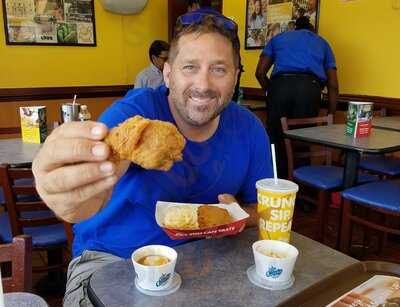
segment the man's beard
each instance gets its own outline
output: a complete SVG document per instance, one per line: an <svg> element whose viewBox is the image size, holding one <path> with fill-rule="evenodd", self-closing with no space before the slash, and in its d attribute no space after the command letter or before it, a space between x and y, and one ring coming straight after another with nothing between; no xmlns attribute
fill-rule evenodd
<svg viewBox="0 0 400 307"><path fill-rule="evenodd" d="M232 98L233 92L226 99L221 105L217 105L217 107L210 116L208 116L201 121L191 118L187 102L189 101L190 97L196 98L209 99L214 99L220 102L221 96L217 92L210 90L205 91L201 92L197 90L188 89L183 92L182 102L179 98L175 93L173 81L170 84L170 98L172 102L180 116L182 118L190 125L199 127L204 125L210 122L216 118L227 106ZM193 106L192 104L191 108L196 110L196 112L200 113L204 111L208 112L209 105L201 106Z"/></svg>

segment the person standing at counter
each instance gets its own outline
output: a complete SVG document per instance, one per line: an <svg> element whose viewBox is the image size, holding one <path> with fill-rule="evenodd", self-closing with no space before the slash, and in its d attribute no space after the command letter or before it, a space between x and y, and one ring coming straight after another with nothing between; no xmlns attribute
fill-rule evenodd
<svg viewBox="0 0 400 307"><path fill-rule="evenodd" d="M144 245L157 244L172 246L187 242L183 240L171 240L155 222L155 205L158 200L209 204L237 200L250 215L247 225L256 226L258 222L256 207L257 198L255 184L258 179L273 177L268 137L262 124L250 111L234 103L231 99L239 72L239 54L240 50L236 24L224 16L192 13L179 17L168 60L164 66L163 74L166 86L155 89L136 89L129 91L123 99L116 102L101 115L98 123L90 121L79 123L75 122L59 126L47 139L32 165L39 194L56 215L69 222L76 223L74 227L73 259L69 265L67 286L64 301L64 306L90 306L86 291L89 278L96 270L108 263L129 257L134 250ZM177 163L167 172L143 169L127 161L110 162L110 148L103 141L109 129L135 115L171 122L175 124L186 140L182 161Z"/></svg>
<svg viewBox="0 0 400 307"><path fill-rule="evenodd" d="M275 143L278 151L277 160L279 177L283 178L287 176L286 153L283 140L283 134L280 121L281 117L293 118L314 117L318 115L321 101L321 91L326 85L328 93L328 113L334 114L336 109L336 102L338 91L338 86L335 57L327 41L312 31L312 26L309 21L308 17L303 16L296 19L296 30L284 32L272 38L263 50L256 69L256 77L267 97L267 129L271 143ZM268 77L267 73L274 64L271 81Z"/></svg>
<svg viewBox="0 0 400 307"><path fill-rule="evenodd" d="M169 45L166 41L156 40L151 45L149 49L149 58L151 62L150 66L141 71L136 78L134 85L135 88L144 88L149 87L154 89L164 84L163 74L162 73L164 65L168 58Z"/></svg>

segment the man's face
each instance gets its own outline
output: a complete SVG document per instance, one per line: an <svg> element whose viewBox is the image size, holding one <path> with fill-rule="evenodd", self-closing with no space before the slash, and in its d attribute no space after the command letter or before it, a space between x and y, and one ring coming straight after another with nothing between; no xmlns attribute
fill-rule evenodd
<svg viewBox="0 0 400 307"><path fill-rule="evenodd" d="M165 82L170 91L169 98L170 105L176 112L182 120L191 125L196 126L202 126L217 117L231 100L239 71L234 64L234 55L232 45L228 39L217 33L208 33L204 34L188 34L181 37L178 42L177 49L177 54L173 62L166 62L163 73Z"/></svg>
<svg viewBox="0 0 400 307"><path fill-rule="evenodd" d="M155 55L152 56L153 62L153 63L158 69L162 71L164 66L164 64L168 59L168 51L162 51L159 56L155 56Z"/></svg>

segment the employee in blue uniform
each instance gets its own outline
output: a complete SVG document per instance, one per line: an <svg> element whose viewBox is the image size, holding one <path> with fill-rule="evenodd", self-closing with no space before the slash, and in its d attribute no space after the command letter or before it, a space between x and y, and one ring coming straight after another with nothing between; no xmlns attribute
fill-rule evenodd
<svg viewBox="0 0 400 307"><path fill-rule="evenodd" d="M314 117L318 115L321 101L321 91L326 85L328 93L328 113L334 114L336 107L336 102L338 91L338 84L335 58L331 48L326 40L312 31L313 28L308 17L303 16L296 19L296 30L282 33L272 38L263 50L260 56L256 71L256 77L267 96L267 129L271 143L275 143L278 150L277 160L278 164L278 172L281 177L287 177L286 157L280 120L281 117L295 118ZM266 76L273 64L274 66L271 79Z"/></svg>

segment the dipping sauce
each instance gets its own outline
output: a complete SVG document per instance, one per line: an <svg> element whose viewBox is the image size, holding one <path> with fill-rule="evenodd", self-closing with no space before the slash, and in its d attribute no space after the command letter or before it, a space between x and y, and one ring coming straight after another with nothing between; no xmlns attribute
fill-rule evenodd
<svg viewBox="0 0 400 307"><path fill-rule="evenodd" d="M266 256L276 258L281 259L285 258L285 254L284 256L283 254L260 247L256 248L256 250L260 253Z"/></svg>
<svg viewBox="0 0 400 307"><path fill-rule="evenodd" d="M168 257L159 255L147 255L149 256L142 257L142 258L138 260L138 263L143 265L150 266L160 266L169 263L170 261Z"/></svg>

